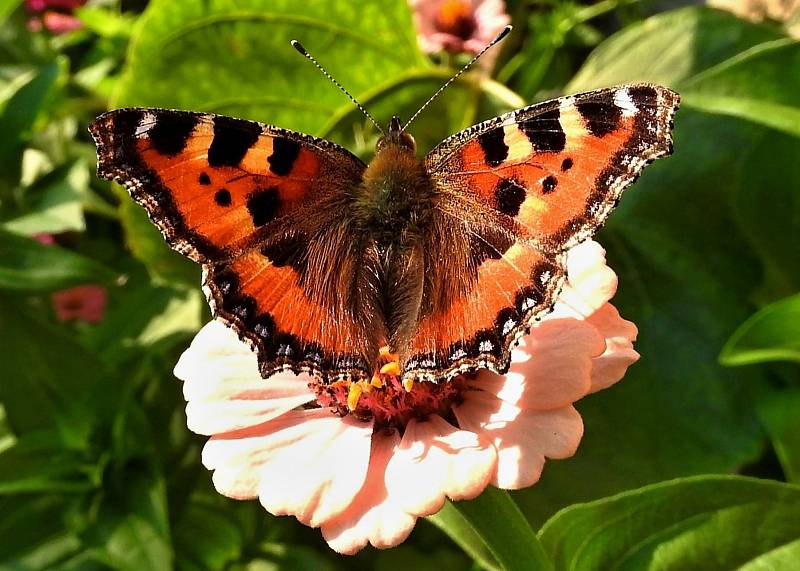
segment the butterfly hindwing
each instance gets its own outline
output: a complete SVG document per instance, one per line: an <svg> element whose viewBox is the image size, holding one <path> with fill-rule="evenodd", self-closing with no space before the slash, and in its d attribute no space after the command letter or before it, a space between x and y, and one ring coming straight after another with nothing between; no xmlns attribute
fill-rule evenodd
<svg viewBox="0 0 800 571"><path fill-rule="evenodd" d="M563 252L591 236L603 223L624 190L639 175L646 164L672 151L671 131L673 118L680 97L667 88L645 84L608 88L541 103L499 116L446 139L425 158L425 166L440 196L441 210L470 237L462 245L470 254L456 256L453 262L462 264L456 273L462 277L460 294L441 303L441 296L429 295L433 301L412 342L404 373L409 377L440 378L485 366L501 372L506 371L514 342L534 320L551 310L564 276ZM443 286L434 280L427 291L438 291ZM440 249L431 256L443 255Z"/></svg>
<svg viewBox="0 0 800 571"><path fill-rule="evenodd" d="M333 268L356 267L362 252L348 245L335 214L341 212L340 201L358 184L365 166L361 160L336 144L260 123L207 114L156 109L119 109L100 116L89 128L98 146L98 175L120 182L145 209L173 248L203 265L205 290L214 313L257 348L261 370L265 377L283 368L326 374L366 375L372 372L365 363L377 349L365 329L370 317L352 310L355 305L346 293L353 288ZM320 243L328 248L320 255Z"/></svg>

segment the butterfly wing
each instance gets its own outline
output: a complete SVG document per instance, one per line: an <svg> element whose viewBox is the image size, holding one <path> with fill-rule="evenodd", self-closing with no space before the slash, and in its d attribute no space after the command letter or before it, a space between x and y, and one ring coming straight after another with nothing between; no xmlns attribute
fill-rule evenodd
<svg viewBox="0 0 800 571"><path fill-rule="evenodd" d="M283 368L320 374L365 376L371 373L369 364L378 350L368 331L372 316L369 302L359 304L350 293L358 286L359 272L342 273L342 269L359 267L362 252L347 239L347 224L341 221L341 203L359 182L365 166L356 156L333 143L255 122L205 114L157 109L120 109L102 115L89 126L98 148L98 175L121 183L146 210L172 247L203 266L204 288L214 313L257 349L262 375L267 376Z"/></svg>
<svg viewBox="0 0 800 571"><path fill-rule="evenodd" d="M603 223L626 187L634 181L647 163L672 152L671 124L680 100L677 93L655 85L630 85L594 91L537 104L494 118L448 138L427 155L425 165L441 198L431 233L450 227L456 244L449 275L432 271L426 287L426 309L407 352L404 366L405 376L440 378L480 366L503 372L507 369L513 345L534 320L550 311L565 276L563 252L591 236ZM448 249L432 235L426 267L434 267ZM459 283L457 295L445 295L451 283Z"/></svg>

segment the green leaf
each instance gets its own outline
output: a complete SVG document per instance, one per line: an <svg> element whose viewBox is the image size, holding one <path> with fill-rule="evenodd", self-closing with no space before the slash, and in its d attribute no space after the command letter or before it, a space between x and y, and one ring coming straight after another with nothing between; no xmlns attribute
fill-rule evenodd
<svg viewBox="0 0 800 571"><path fill-rule="evenodd" d="M736 223L764 265L764 282L756 297L762 304L800 292L800 195L797 191L800 186L800 164L795 160L800 154L800 138L765 129L759 142L745 141L738 155L738 167L734 170L728 169L728 184L732 185L732 204Z"/></svg>
<svg viewBox="0 0 800 571"><path fill-rule="evenodd" d="M605 570L609 569L632 570L733 569L772 554L800 538L800 488L786 484L733 476L702 476L658 484L587 504L572 506L556 514L539 532L542 543L553 558L556 569Z"/></svg>
<svg viewBox="0 0 800 571"><path fill-rule="evenodd" d="M527 569L544 570L551 569L552 565L533 531L515 503L506 492L490 486L477 498L471 501L447 502L440 512L427 518L439 527L480 564L488 569L501 569L506 570Z"/></svg>
<svg viewBox="0 0 800 571"><path fill-rule="evenodd" d="M684 104L710 113L741 117L800 138L800 74L786 72L786 70L800 68L800 41L782 39L758 45L727 60L683 82L679 87Z"/></svg>
<svg viewBox="0 0 800 571"><path fill-rule="evenodd" d="M4 24L7 17L21 4L22 4L23 0L0 0L0 24Z"/></svg>
<svg viewBox="0 0 800 571"><path fill-rule="evenodd" d="M97 486L99 482L99 468L88 460L85 451L69 449L60 445L59 435L48 431L24 434L14 446L0 454L0 494L39 492L66 492L85 491Z"/></svg>
<svg viewBox="0 0 800 571"><path fill-rule="evenodd" d="M65 530L64 523L68 513L69 505L62 496L56 494L20 495L0 497L0 512L3 516L0 520L0 570L51 570L60 560L77 552L80 547L80 541L75 535Z"/></svg>
<svg viewBox="0 0 800 571"><path fill-rule="evenodd" d="M729 13L702 7L690 7L662 13L622 29L593 51L565 89L569 93L630 82L647 81L674 87L695 75L727 60L756 45L781 38L780 32L769 26L752 24Z"/></svg>
<svg viewBox="0 0 800 571"><path fill-rule="evenodd" d="M759 415L769 435L787 481L800 485L800 414L800 389L786 389L773 394L757 403Z"/></svg>
<svg viewBox="0 0 800 571"><path fill-rule="evenodd" d="M53 174L56 180L48 176L44 188L39 191L39 199L30 212L4 222L1 226L11 232L30 236L40 233L55 234L72 231L81 232L85 230L85 222L83 214L82 201L84 194L88 189L90 173L87 164L82 161L77 161Z"/></svg>
<svg viewBox="0 0 800 571"><path fill-rule="evenodd" d="M144 263L148 270L155 279L160 281L178 283L196 287L200 284L200 267L169 247L163 236L154 224L149 219L144 209L134 202L125 194L119 208L120 221L125 231L125 237L127 245L135 257Z"/></svg>
<svg viewBox="0 0 800 571"><path fill-rule="evenodd" d="M17 436L50 430L59 435L60 442L70 448L78 449L86 446L91 428L99 413L87 407L87 398L104 383L114 383L97 357L86 350L64 331L37 320L21 309L19 301L0 297L0 365L3 369L3 381L0 385L0 399L4 403L9 425Z"/></svg>
<svg viewBox="0 0 800 571"><path fill-rule="evenodd" d="M16 291L44 293L86 283L111 283L117 278L116 274L96 261L60 247L41 244L35 240L9 233L0 230L0 289Z"/></svg>
<svg viewBox="0 0 800 571"><path fill-rule="evenodd" d="M195 287L190 289L140 284L130 284L116 291L102 323L86 332L83 338L86 344L109 365L116 366L128 359L146 351L152 354L170 349L174 344L187 338L202 327L201 319L206 305L199 288Z"/></svg>
<svg viewBox="0 0 800 571"><path fill-rule="evenodd" d="M409 10L405 3L388 0L359 3L300 3L290 0L212 0L200 3L179 3L168 0L157 0L150 3L141 20L131 43L128 64L113 106L147 105L207 111L258 120L310 133L318 131L339 108L352 106L350 102L288 44L295 37L357 98L365 91L414 66L425 66L427 60L418 49Z"/></svg>
<svg viewBox="0 0 800 571"><path fill-rule="evenodd" d="M800 362L800 294L799 294L768 305L749 318L733 333L720 354L720 360L723 364L732 366L782 360L787 360Z"/></svg>
<svg viewBox="0 0 800 571"><path fill-rule="evenodd" d="M112 484L106 488L105 495L99 508L96 523L84 532L83 538L87 545L102 553L112 568L127 571L170 569L173 558L168 519L164 478L150 467L145 467L136 462L131 462Z"/></svg>
<svg viewBox="0 0 800 571"><path fill-rule="evenodd" d="M66 72L67 64L65 58L61 58L42 67L34 77L18 89L5 105L0 116L0 133L4 133L0 140L0 167L7 184L13 184L17 182L21 154L25 144L31 134L32 127L43 105L60 76Z"/></svg>
<svg viewBox="0 0 800 571"><path fill-rule="evenodd" d="M181 568L213 569L222 569L240 558L243 546L243 539L241 531L228 515L220 510L219 506L209 505L193 499L183 511L173 530L177 562ZM201 543L196 540L200 537L204 538Z"/></svg>

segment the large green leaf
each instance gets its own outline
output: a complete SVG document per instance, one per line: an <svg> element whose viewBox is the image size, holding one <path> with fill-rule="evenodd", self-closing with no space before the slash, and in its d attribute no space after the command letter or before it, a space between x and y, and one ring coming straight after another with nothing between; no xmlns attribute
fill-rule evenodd
<svg viewBox="0 0 800 571"><path fill-rule="evenodd" d="M0 133L4 133L0 140L0 187L0 192L5 193L17 183L20 170L20 161L24 145L29 139L34 122L60 76L66 71L66 59L61 58L43 66L32 78L15 92L4 105L0 117Z"/></svg>
<svg viewBox="0 0 800 571"><path fill-rule="evenodd" d="M114 383L97 356L86 350L64 331L39 321L19 307L19 301L0 296L0 365L3 379L0 385L0 399L5 407L10 428L18 435L48 431L57 434L63 444L71 448L80 448L86 446L91 427L96 421L100 412L89 408L87 402L91 394L105 383Z"/></svg>
<svg viewBox="0 0 800 571"><path fill-rule="evenodd" d="M110 283L116 279L116 274L94 260L63 248L41 244L35 240L0 230L0 289L30 292L46 292L65 288L75 285L89 283Z"/></svg>
<svg viewBox="0 0 800 571"><path fill-rule="evenodd" d="M446 533L481 565L489 569L500 569L510 571L518 569L528 569L545 571L552 568L550 562L532 529L514 502L506 492L490 486L477 498L471 501L447 502L442 511L428 518Z"/></svg>
<svg viewBox="0 0 800 571"><path fill-rule="evenodd" d="M720 359L725 365L740 365L779 360L788 360L800 362L800 295L795 295L772 304L762 309L742 324L730 338L721 352Z"/></svg>
<svg viewBox="0 0 800 571"><path fill-rule="evenodd" d="M724 62L685 81L679 87L684 104L711 113L741 117L787 133L800 138L800 74L786 72L800 68L800 41L783 39L758 45L729 59Z"/></svg>
<svg viewBox="0 0 800 571"><path fill-rule="evenodd" d="M701 7L690 7L684 9L665 12L624 28L595 49L567 86L565 92L574 92L637 81L647 81L675 87L687 79L727 60L756 45L781 38L780 31L768 26L752 24L729 13Z"/></svg>
<svg viewBox="0 0 800 571"><path fill-rule="evenodd" d="M339 108L352 105L318 71L289 46L290 39L299 39L311 53L316 55L335 77L358 98L362 92L414 66L425 66L427 61L418 50L408 7L402 2L384 0L362 3L312 1L300 3L290 0L212 0L200 3L179 3L168 0L150 2L130 46L128 66L114 105L147 105L208 111L258 120L314 134Z"/></svg>
<svg viewBox="0 0 800 571"><path fill-rule="evenodd" d="M76 161L64 168L58 170L36 185L37 198L30 211L20 216L15 217L1 224L8 231L30 236L41 233L55 234L72 231L81 232L85 230L85 223L82 204L83 196L87 193L90 175L88 165L82 161ZM33 189L27 189L28 193Z"/></svg>
<svg viewBox="0 0 800 571"><path fill-rule="evenodd" d="M46 431L22 435L14 446L0 454L0 494L39 492L71 492L87 490L99 484L99 467L88 459L85 451L71 449L63 446L59 435Z"/></svg>
<svg viewBox="0 0 800 571"><path fill-rule="evenodd" d="M557 569L605 570L609 569L658 571L694 569L731 569L771 557L796 543L800 536L800 488L792 485L740 477L718 476L703 476L658 484L587 504L570 507L556 514L540 531L542 543L553 558Z"/></svg>
<svg viewBox="0 0 800 571"><path fill-rule="evenodd" d="M164 479L152 466L148 467L132 461L107 484L104 496L98 508L96 522L81 535L86 545L101 553L111 568L124 571L158 570L171 568L173 556L168 519Z"/></svg>
<svg viewBox="0 0 800 571"><path fill-rule="evenodd" d="M774 449L783 469L785 477L789 482L800 484L800 414L800 389L785 389L776 392L760 402L758 407L759 415L770 437Z"/></svg>

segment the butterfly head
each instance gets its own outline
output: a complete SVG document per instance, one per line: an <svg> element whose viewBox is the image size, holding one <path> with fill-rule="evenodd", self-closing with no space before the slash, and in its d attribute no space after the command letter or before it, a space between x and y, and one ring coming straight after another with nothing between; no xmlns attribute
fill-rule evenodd
<svg viewBox="0 0 800 571"><path fill-rule="evenodd" d="M389 146L398 147L408 150L413 154L416 150L416 144L414 138L409 134L403 131L403 127L398 116L393 116L389 124L386 134L379 139L376 145L376 154L379 153Z"/></svg>

